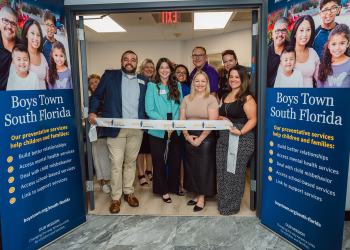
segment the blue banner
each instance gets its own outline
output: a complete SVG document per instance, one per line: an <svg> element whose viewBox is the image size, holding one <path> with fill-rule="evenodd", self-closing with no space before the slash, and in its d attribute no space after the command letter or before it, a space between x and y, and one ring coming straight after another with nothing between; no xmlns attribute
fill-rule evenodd
<svg viewBox="0 0 350 250"><path fill-rule="evenodd" d="M269 1L268 34L269 45L268 52L266 106L266 131L264 152L263 187L261 223L302 249L341 249L344 219L347 179L349 169L350 112L345 104L350 98L350 1L286 0Z"/></svg>
<svg viewBox="0 0 350 250"><path fill-rule="evenodd" d="M261 219L262 223L288 240L303 249L341 249L343 228L346 190L349 156L349 110L344 104L350 99L350 88L343 91L332 89L327 90L313 89L308 91L297 89L268 89L267 96L267 105L265 154L263 188L263 199Z"/></svg>
<svg viewBox="0 0 350 250"><path fill-rule="evenodd" d="M0 92L0 97L2 101L0 108L2 130L1 151L0 159L1 163L1 221L2 241L4 249L36 249L50 242L85 221L85 213L82 192L83 192L77 143L76 127L74 121L73 90L57 90L55 91L16 91Z"/></svg>
<svg viewBox="0 0 350 250"><path fill-rule="evenodd" d="M1 246L4 250L13 249L38 249L86 221L83 194L83 189L78 148L74 104L72 76L70 67L68 42L63 13L64 8L63 1L56 0L40 1L17 1L9 0L0 6L0 19L2 23L0 30L0 97L1 101L0 112L0 124L1 132L0 149L0 200Z"/></svg>

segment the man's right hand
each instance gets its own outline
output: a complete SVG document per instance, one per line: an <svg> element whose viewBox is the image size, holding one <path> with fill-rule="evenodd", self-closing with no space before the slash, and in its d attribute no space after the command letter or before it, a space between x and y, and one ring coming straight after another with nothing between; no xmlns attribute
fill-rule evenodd
<svg viewBox="0 0 350 250"><path fill-rule="evenodd" d="M96 124L96 120L97 116L95 113L89 113L88 118L89 123L92 124Z"/></svg>

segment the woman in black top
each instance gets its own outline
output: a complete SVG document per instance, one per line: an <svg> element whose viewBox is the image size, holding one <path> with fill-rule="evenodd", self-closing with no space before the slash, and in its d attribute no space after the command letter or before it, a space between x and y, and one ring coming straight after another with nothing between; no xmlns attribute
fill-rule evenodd
<svg viewBox="0 0 350 250"><path fill-rule="evenodd" d="M230 92L222 97L221 101L221 105L219 109L219 119L229 119L234 125L228 130L222 130L218 139L216 151L217 167L218 203L218 209L221 215L231 215L239 212L241 200L243 196L245 184L245 172L247 164L254 151L254 137L253 128L255 127L257 120L256 110L257 106L255 101L249 90L249 82L247 73L245 67L237 65L229 70L228 75L229 76L228 83ZM238 153L236 158L229 156ZM235 150L235 146L238 142L238 149Z"/></svg>

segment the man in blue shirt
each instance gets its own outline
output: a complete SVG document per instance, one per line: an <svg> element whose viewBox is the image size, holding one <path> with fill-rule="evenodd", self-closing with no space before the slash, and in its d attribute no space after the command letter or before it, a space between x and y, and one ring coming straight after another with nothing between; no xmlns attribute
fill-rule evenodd
<svg viewBox="0 0 350 250"><path fill-rule="evenodd" d="M339 0L321 0L320 3L320 9L321 25L316 29L314 42L313 45L314 50L316 51L322 61L324 46L327 43L330 32L332 31L337 24L335 21L336 16L340 13L341 7L339 6L340 2Z"/></svg>
<svg viewBox="0 0 350 250"><path fill-rule="evenodd" d="M142 119L146 119L145 108L146 80L143 76L135 74L138 60L136 53L129 50L123 53L121 60L121 70L106 70L102 77L100 82L94 93L90 98L89 109L89 119L90 123L95 124L100 105L103 103L103 108L102 117L109 118ZM101 132L101 137L107 137L107 146L109 150L109 157L111 160L111 195L112 201L110 207L110 213L120 213L121 197L123 195L126 202L132 207L139 207L139 202L134 193L134 189L133 185L136 171L136 160L141 144L143 135L143 131L139 129L117 128L102 127Z"/></svg>
<svg viewBox="0 0 350 250"><path fill-rule="evenodd" d="M56 40L54 36L56 34L57 30L55 24L56 26L56 18L54 14L49 11L46 11L43 18L44 20L46 35L44 39L43 46L43 53L49 65L50 65L50 55L53 43L57 41Z"/></svg>
<svg viewBox="0 0 350 250"><path fill-rule="evenodd" d="M219 74L216 70L212 65L208 64L208 57L206 53L206 49L203 47L198 46L193 49L192 53L192 57L193 63L195 67L191 73L189 79L189 83L192 83L192 80L197 71L197 70L201 70L205 72L208 76L209 77L210 89L211 94L216 95L218 91Z"/></svg>

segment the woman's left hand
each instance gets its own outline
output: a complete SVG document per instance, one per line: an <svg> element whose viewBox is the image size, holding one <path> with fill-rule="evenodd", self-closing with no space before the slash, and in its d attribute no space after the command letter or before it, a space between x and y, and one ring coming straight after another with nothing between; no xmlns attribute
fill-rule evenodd
<svg viewBox="0 0 350 250"><path fill-rule="evenodd" d="M232 126L234 127L230 127L229 131L231 131L229 132L237 136L241 136L242 135L241 130L240 130L236 127Z"/></svg>

